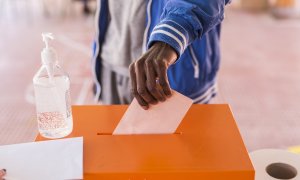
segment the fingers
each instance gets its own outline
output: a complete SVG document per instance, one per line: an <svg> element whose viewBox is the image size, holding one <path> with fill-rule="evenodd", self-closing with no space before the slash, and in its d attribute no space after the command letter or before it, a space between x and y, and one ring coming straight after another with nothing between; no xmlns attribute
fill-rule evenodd
<svg viewBox="0 0 300 180"><path fill-rule="evenodd" d="M157 86L157 79L156 72L154 68L153 61L149 60L148 60L145 62L146 66L146 85L147 89L152 96L158 101L165 101L166 99L166 98L163 92L159 86Z"/></svg>
<svg viewBox="0 0 300 180"><path fill-rule="evenodd" d="M157 103L157 101L149 92L146 85L146 74L145 65L144 61L137 61L135 64L136 79L137 83L137 91L140 96L149 104L153 104Z"/></svg>
<svg viewBox="0 0 300 180"><path fill-rule="evenodd" d="M158 76L158 82L162 89L164 93L164 95L168 97L171 96L171 90L168 79L167 74L167 64L162 61L156 61L156 67L155 69Z"/></svg>
<svg viewBox="0 0 300 180"><path fill-rule="evenodd" d="M130 65L129 70L130 68L131 83L132 89L131 87L131 92L138 102L144 109L148 109L150 104L155 104L159 101L165 101L167 97L171 95L171 91L168 83L167 74L167 65L163 63L159 64L154 62L156 61L149 57L149 59L145 60L143 58Z"/></svg>
<svg viewBox="0 0 300 180"><path fill-rule="evenodd" d="M145 109L145 110L149 108L149 106L147 102L140 96L137 90L137 81L135 67L135 63L132 63L129 68L131 81L131 92L132 94L136 99L143 109Z"/></svg>
<svg viewBox="0 0 300 180"><path fill-rule="evenodd" d="M145 109L148 109L150 104L155 104L159 101L165 101L167 97L171 96L171 91L167 75L167 69L177 58L176 51L164 43L157 42L138 60L130 65L130 69L131 83L132 87L131 91L133 95L137 100L140 105Z"/></svg>
<svg viewBox="0 0 300 180"><path fill-rule="evenodd" d="M167 74L167 69L170 63L170 62L170 58L166 58L170 55L165 56L167 55L163 54L167 51L163 50L164 51L160 51L157 56L158 57L155 63L156 68L155 69L158 76L158 83L161 87L164 93L164 95L168 97L171 96L171 90L170 88L168 79ZM170 47L166 44L162 44L162 49L163 49Z"/></svg>

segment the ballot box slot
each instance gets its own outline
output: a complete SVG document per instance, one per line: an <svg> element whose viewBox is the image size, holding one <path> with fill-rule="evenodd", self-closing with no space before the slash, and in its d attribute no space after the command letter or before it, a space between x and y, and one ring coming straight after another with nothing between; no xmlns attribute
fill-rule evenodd
<svg viewBox="0 0 300 180"><path fill-rule="evenodd" d="M97 133L97 135L112 135L112 133Z"/></svg>

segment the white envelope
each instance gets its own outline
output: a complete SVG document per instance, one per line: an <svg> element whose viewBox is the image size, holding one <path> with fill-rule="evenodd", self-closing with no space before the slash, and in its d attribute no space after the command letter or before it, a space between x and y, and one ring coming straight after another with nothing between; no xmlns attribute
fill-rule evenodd
<svg viewBox="0 0 300 180"><path fill-rule="evenodd" d="M13 180L52 180L75 179L83 179L83 137L78 138L71 138L45 141L19 144L0 146L0 169L4 168L8 171L4 179Z"/></svg>
<svg viewBox="0 0 300 180"><path fill-rule="evenodd" d="M135 98L130 105L119 123L113 133L114 134L167 134L174 133L188 110L191 106L193 102L191 99L173 90L172 96L165 101L166 102L161 102L155 105L149 106L151 107L147 110L142 109Z"/></svg>

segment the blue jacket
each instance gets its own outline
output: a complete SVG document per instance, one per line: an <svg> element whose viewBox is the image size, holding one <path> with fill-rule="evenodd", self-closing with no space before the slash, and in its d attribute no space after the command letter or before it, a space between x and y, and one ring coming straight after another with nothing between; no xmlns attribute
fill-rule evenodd
<svg viewBox="0 0 300 180"><path fill-rule="evenodd" d="M224 17L224 7L231 0L148 0L144 41L148 43L143 48L148 49L156 41L161 41L167 43L175 49L179 57L175 64L170 66L168 70L168 76L171 88L193 99L195 103L207 103L216 93L216 75L219 68L220 56L219 40L220 38L220 24ZM108 0L100 0L99 6L100 10L97 14L98 29L96 43L94 59L93 64L95 68L94 74L96 81L96 97L99 97L101 89L100 81L101 61L100 55L102 45L108 25Z"/></svg>

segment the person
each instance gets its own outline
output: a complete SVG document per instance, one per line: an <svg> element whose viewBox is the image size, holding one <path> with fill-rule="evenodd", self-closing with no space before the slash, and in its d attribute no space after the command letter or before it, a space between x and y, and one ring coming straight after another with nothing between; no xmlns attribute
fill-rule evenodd
<svg viewBox="0 0 300 180"><path fill-rule="evenodd" d="M102 0L98 2L97 21L97 36L95 42L93 64L93 74L95 81L95 98L105 104L129 104L134 96L140 105L145 109L152 105L165 101L172 93L172 89L177 91L193 99L194 103L208 103L216 94L216 78L220 60L220 50L219 46L221 22L224 18L224 10L225 6L231 0L115 0Z"/></svg>
<svg viewBox="0 0 300 180"><path fill-rule="evenodd" d="M0 172L0 180L3 180L5 175L6 175L6 169L1 169Z"/></svg>

